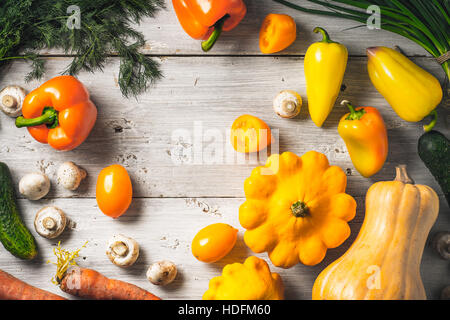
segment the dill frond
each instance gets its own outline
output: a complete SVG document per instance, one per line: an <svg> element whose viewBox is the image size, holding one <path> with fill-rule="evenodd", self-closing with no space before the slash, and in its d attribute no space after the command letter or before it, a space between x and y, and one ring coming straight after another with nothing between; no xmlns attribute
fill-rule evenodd
<svg viewBox="0 0 450 320"><path fill-rule="evenodd" d="M122 94L127 97L131 95L136 96L147 90L150 85L162 76L158 63L151 58L139 52L139 48L146 43L143 34L133 28L133 24L139 24L144 17L153 17L158 10L164 7L164 0L123 0L119 1L101 0L92 1L88 0L3 0L0 5L0 73L5 72L8 64L15 60L20 59L29 61L31 70L26 76L26 80L37 79L41 78L45 71L43 59L38 55L39 50L47 49L61 49L67 54L73 56L72 60L62 73L76 75L82 71L94 72L103 70L108 58L118 55L120 59L119 83ZM69 28L67 22L71 14L66 12L69 6L77 6L80 11L80 28Z"/></svg>

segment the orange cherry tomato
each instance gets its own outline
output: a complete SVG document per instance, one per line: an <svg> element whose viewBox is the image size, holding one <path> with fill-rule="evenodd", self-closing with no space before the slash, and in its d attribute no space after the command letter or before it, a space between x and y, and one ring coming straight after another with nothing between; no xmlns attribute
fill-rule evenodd
<svg viewBox="0 0 450 320"><path fill-rule="evenodd" d="M236 242L238 230L227 224L221 223L214 223L202 229L197 233L192 242L192 252L195 258L203 262L211 263L220 260L230 252L234 246Z"/></svg>
<svg viewBox="0 0 450 320"><path fill-rule="evenodd" d="M112 165L103 169L98 176L96 188L96 197L97 203L100 209L104 214L113 218L118 218L126 212L132 200L132 186L130 178L125 168L118 164Z"/></svg>
<svg viewBox="0 0 450 320"><path fill-rule="evenodd" d="M258 152L264 149L271 144L271 131L268 125L262 120L254 116L248 115L242 115L236 119L232 125L231 132L231 142L234 148L238 152L245 153Z"/></svg>
<svg viewBox="0 0 450 320"><path fill-rule="evenodd" d="M262 53L267 54L275 53L283 50L290 46L296 39L296 24L293 18L287 15L283 14L269 14L265 19L262 25L260 32L260 49Z"/></svg>

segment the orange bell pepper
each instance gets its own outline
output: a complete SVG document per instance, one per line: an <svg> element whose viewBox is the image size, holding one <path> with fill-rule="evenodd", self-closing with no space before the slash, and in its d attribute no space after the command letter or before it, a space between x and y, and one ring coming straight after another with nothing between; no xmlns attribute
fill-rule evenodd
<svg viewBox="0 0 450 320"><path fill-rule="evenodd" d="M290 46L296 39L296 24L293 18L287 15L283 14L269 14L265 19L262 25L259 38L260 42L260 49L262 53L269 54L278 52L283 50Z"/></svg>
<svg viewBox="0 0 450 320"><path fill-rule="evenodd" d="M65 75L56 77L46 82L39 87L28 94L24 100L22 108L23 116L16 118L16 125L18 128L27 127L30 134L38 141L42 143L48 144L55 149L63 151L69 151L79 146L88 136L96 121L97 115L97 109L90 99L88 91L80 81L72 76Z"/></svg>
<svg viewBox="0 0 450 320"><path fill-rule="evenodd" d="M379 171L383 166L388 154L388 142L386 126L381 115L377 109L373 107L362 107L356 108L345 99L342 103L346 105L350 109L350 113L345 114L341 119L338 126L338 132L345 142L352 161L355 167L360 174L365 177L370 177Z"/></svg>
<svg viewBox="0 0 450 320"><path fill-rule="evenodd" d="M173 6L181 25L187 34L196 39L202 39L207 41L202 42L202 50L209 51L217 40L223 30L230 31L239 24L246 14L247 8L243 0L172 0Z"/></svg>

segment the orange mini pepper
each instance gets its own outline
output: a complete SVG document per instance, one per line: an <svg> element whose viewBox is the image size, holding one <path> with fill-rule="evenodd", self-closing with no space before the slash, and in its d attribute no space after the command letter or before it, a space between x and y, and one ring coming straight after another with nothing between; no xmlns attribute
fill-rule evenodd
<svg viewBox="0 0 450 320"><path fill-rule="evenodd" d="M241 115L232 123L230 139L234 149L238 152L243 153L249 153L258 152L268 147L271 143L271 139L272 139L270 127L262 120L252 115Z"/></svg>
<svg viewBox="0 0 450 320"><path fill-rule="evenodd" d="M268 14L263 23L260 32L259 41L260 39L260 49L262 53L269 54L278 52L283 50L290 46L296 39L296 24L293 18L287 15L283 14Z"/></svg>
<svg viewBox="0 0 450 320"><path fill-rule="evenodd" d="M230 31L239 24L246 14L247 8L243 0L172 0L173 6L181 25L187 34L196 39L202 39L207 41L202 42L202 50L209 51L217 40L222 31Z"/></svg>
<svg viewBox="0 0 450 320"><path fill-rule="evenodd" d="M355 167L360 174L365 177L370 177L379 171L383 166L387 157L388 151L388 142L386 126L381 115L377 109L373 107L362 107L356 108L349 102L345 100L341 102L350 109L350 113L345 114L341 119L338 126L338 132L345 142L352 161Z"/></svg>
<svg viewBox="0 0 450 320"><path fill-rule="evenodd" d="M88 136L96 121L97 115L97 109L90 99L88 91L79 80L72 76L65 75L56 77L46 82L39 87L28 94L24 100L22 108L23 116L16 118L16 125L18 128L27 127L30 134L38 141L42 143L48 144L55 149L63 151L69 151L79 146Z"/></svg>

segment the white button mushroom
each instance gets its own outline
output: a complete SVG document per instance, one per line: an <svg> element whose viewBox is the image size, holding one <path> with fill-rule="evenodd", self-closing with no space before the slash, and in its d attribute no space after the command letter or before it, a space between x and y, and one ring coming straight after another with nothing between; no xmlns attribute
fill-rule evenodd
<svg viewBox="0 0 450 320"><path fill-rule="evenodd" d="M42 198L47 195L50 189L50 181L48 177L44 174L40 172L31 173L24 176L19 182L19 192L29 200L38 200Z"/></svg>
<svg viewBox="0 0 450 320"><path fill-rule="evenodd" d="M293 118L299 114L302 106L302 99L300 95L296 92L291 90L284 90L279 93L275 98L273 102L273 109L280 117L285 118Z"/></svg>
<svg viewBox="0 0 450 320"><path fill-rule="evenodd" d="M2 111L7 115L11 117L17 117L21 114L22 110L22 104L26 96L26 91L21 87L12 85L4 88L0 91L0 106Z"/></svg>
<svg viewBox="0 0 450 320"><path fill-rule="evenodd" d="M68 224L68 220L65 215L63 211L56 207L51 206L43 208L36 213L34 224L36 232L40 235L46 238L51 239L58 237L64 230Z"/></svg>
<svg viewBox="0 0 450 320"><path fill-rule="evenodd" d="M449 260L450 258L450 232L440 232L435 235L433 240L432 242L435 249L444 260Z"/></svg>
<svg viewBox="0 0 450 320"><path fill-rule="evenodd" d="M87 175L86 170L82 169L76 165L72 162L64 162L58 169L57 174L58 182L65 188L72 191L76 190L79 186L81 182Z"/></svg>
<svg viewBox="0 0 450 320"><path fill-rule="evenodd" d="M139 246L137 242L133 239L129 237L120 234L116 235L109 240L106 252L106 254L113 264L122 267L127 267L133 265L137 259L139 255Z"/></svg>
<svg viewBox="0 0 450 320"><path fill-rule="evenodd" d="M177 274L177 269L174 263L164 260L165 261L160 261L150 265L147 271L146 276L150 282L156 285L166 285L172 282L175 278Z"/></svg>

